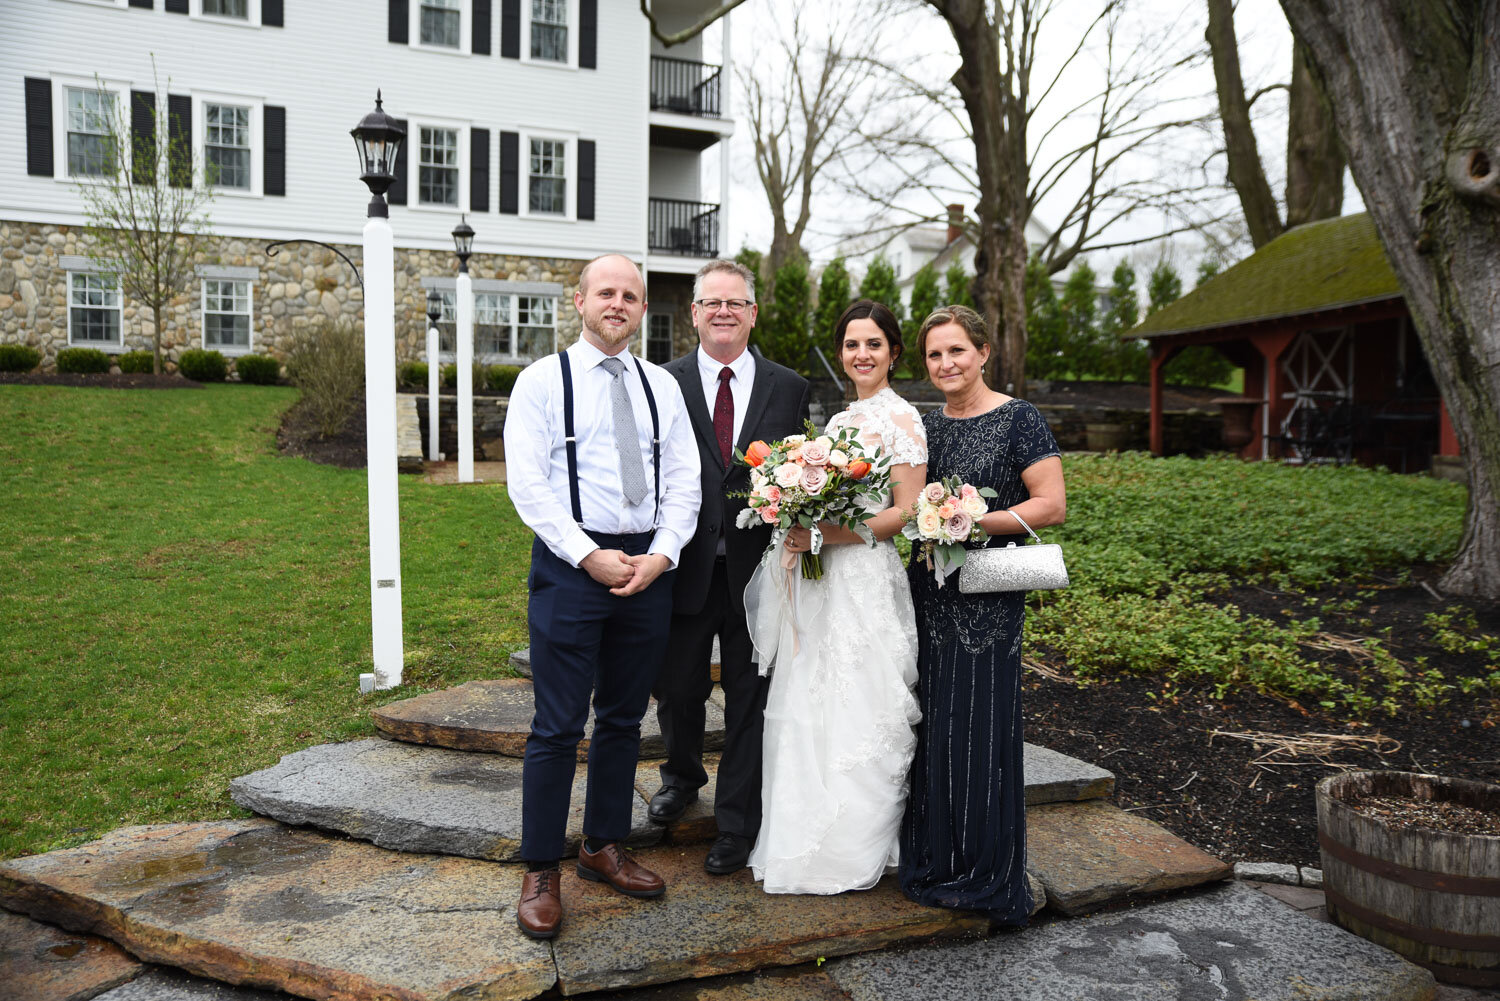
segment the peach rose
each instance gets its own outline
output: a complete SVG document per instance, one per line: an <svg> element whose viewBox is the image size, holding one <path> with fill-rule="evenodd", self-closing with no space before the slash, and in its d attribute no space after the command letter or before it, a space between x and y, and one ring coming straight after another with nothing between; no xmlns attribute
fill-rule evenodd
<svg viewBox="0 0 1500 1001"><path fill-rule="evenodd" d="M820 465L809 465L802 470L801 479L801 486L806 493L813 495L820 493L826 485L828 480L828 474L825 468Z"/></svg>
<svg viewBox="0 0 1500 1001"><path fill-rule="evenodd" d="M934 482L926 485L922 493L922 498L932 504L936 505L942 503L947 495L946 489L942 483L938 482Z"/></svg>
<svg viewBox="0 0 1500 1001"><path fill-rule="evenodd" d="M962 499L961 504L963 511L976 520L983 516L987 511L987 505L984 498L976 494Z"/></svg>
<svg viewBox="0 0 1500 1001"><path fill-rule="evenodd" d="M937 515L945 521L953 517L957 510L954 503L950 501L942 504L936 508Z"/></svg>
<svg viewBox="0 0 1500 1001"><path fill-rule="evenodd" d="M960 489L958 495L962 500L979 496L977 488L969 484L963 484Z"/></svg>
<svg viewBox="0 0 1500 1001"><path fill-rule="evenodd" d="M796 486L802 477L802 468L793 462L787 462L777 467L774 472L773 477L777 486L786 489Z"/></svg>
<svg viewBox="0 0 1500 1001"><path fill-rule="evenodd" d="M768 484L762 492L762 496L771 504L779 504L782 494L781 490L777 486Z"/></svg>
<svg viewBox="0 0 1500 1001"><path fill-rule="evenodd" d="M920 513L917 520L917 526L920 533L924 538L936 538L942 525L942 520L937 514L935 509L928 508Z"/></svg>
<svg viewBox="0 0 1500 1001"><path fill-rule="evenodd" d="M767 524L775 524L779 517L779 507L773 504L760 507L758 511L763 522Z"/></svg>
<svg viewBox="0 0 1500 1001"><path fill-rule="evenodd" d="M808 465L821 466L828 462L831 450L830 445L825 437L806 442L801 448L801 457Z"/></svg>

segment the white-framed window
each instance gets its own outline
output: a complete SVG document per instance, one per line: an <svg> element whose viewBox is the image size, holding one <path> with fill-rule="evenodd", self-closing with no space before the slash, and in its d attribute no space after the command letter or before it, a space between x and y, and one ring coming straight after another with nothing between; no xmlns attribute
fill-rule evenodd
<svg viewBox="0 0 1500 1001"><path fill-rule="evenodd" d="M204 278L202 284L202 338L204 350L221 350L224 354L245 354L252 349L252 283L248 280L238 279Z"/></svg>
<svg viewBox="0 0 1500 1001"><path fill-rule="evenodd" d="M191 17L239 25L259 27L261 22L261 0L191 0L189 12Z"/></svg>
<svg viewBox="0 0 1500 1001"><path fill-rule="evenodd" d="M516 356L530 360L535 360L556 351L556 328L557 298L553 296L539 295L517 295L515 312L516 322Z"/></svg>
<svg viewBox="0 0 1500 1001"><path fill-rule="evenodd" d="M98 178L113 175L121 141L114 131L118 126L118 95L110 90L94 87L64 86L63 90L66 176L70 178Z"/></svg>
<svg viewBox="0 0 1500 1001"><path fill-rule="evenodd" d="M531 0L530 39L530 55L533 60L562 63L570 63L568 0Z"/></svg>
<svg viewBox="0 0 1500 1001"><path fill-rule="evenodd" d="M68 339L70 345L104 348L121 348L121 295L117 275L105 272L89 272L69 271L68 276Z"/></svg>
<svg viewBox="0 0 1500 1001"><path fill-rule="evenodd" d="M647 318L646 360L656 364L663 364L671 360L673 351L673 316L668 313L650 313Z"/></svg>
<svg viewBox="0 0 1500 1001"><path fill-rule="evenodd" d="M461 162L460 157L460 129L454 128L422 125L418 127L417 186L417 204L458 208L460 205Z"/></svg>
<svg viewBox="0 0 1500 1001"><path fill-rule="evenodd" d="M532 136L529 140L528 171L528 214L568 216L567 184L570 173L568 160L571 144L565 140Z"/></svg>
<svg viewBox="0 0 1500 1001"><path fill-rule="evenodd" d="M473 352L477 361L492 363L507 360L532 361L556 351L557 296L485 291L475 293L474 338ZM451 360L456 351L456 311L454 290L439 290L443 308L438 325L440 353Z"/></svg>
<svg viewBox="0 0 1500 1001"><path fill-rule="evenodd" d="M205 100L202 103L204 162L206 175L213 186L248 191L253 190L252 149L253 145L251 124L253 110L250 106Z"/></svg>
<svg viewBox="0 0 1500 1001"><path fill-rule="evenodd" d="M409 16L408 35L410 47L432 51L467 56L471 51L471 0L413 0L408 6Z"/></svg>

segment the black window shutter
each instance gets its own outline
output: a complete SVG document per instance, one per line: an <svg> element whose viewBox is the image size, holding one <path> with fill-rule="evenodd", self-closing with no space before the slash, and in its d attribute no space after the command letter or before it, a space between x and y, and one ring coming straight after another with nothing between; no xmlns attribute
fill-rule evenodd
<svg viewBox="0 0 1500 1001"><path fill-rule="evenodd" d="M471 34L472 32L472 52L476 54L490 55L491 51L491 5L490 0L473 0Z"/></svg>
<svg viewBox="0 0 1500 1001"><path fill-rule="evenodd" d="M409 17L407 0L388 0L388 41L394 43L407 44L409 39Z"/></svg>
<svg viewBox="0 0 1500 1001"><path fill-rule="evenodd" d="M470 171L471 177L470 210L476 212L489 212L489 166L490 162L489 149L490 133L488 129L473 128L470 132Z"/></svg>
<svg viewBox="0 0 1500 1001"><path fill-rule="evenodd" d="M499 212L509 214L519 214L519 133L501 131L500 136L500 167Z"/></svg>
<svg viewBox="0 0 1500 1001"><path fill-rule="evenodd" d="M284 26L284 9L283 0L262 0L261 19L263 25L279 27Z"/></svg>
<svg viewBox="0 0 1500 1001"><path fill-rule="evenodd" d="M193 141L191 96L170 94L167 99L169 124L168 163L168 178L171 185L177 187L190 187L192 183L192 145Z"/></svg>
<svg viewBox="0 0 1500 1001"><path fill-rule="evenodd" d="M285 196L285 168L286 164L285 121L286 109L281 106L265 105L263 109L264 163L263 193L269 196Z"/></svg>
<svg viewBox="0 0 1500 1001"><path fill-rule="evenodd" d="M133 8L152 9L154 5L154 0L129 0L129 6Z"/></svg>
<svg viewBox="0 0 1500 1001"><path fill-rule="evenodd" d="M595 142L591 140L579 140L577 154L578 189L577 194L577 219L582 220L595 220L595 163L596 157Z"/></svg>
<svg viewBox="0 0 1500 1001"><path fill-rule="evenodd" d="M42 78L25 78L25 96L27 151L27 171L30 176L54 176L52 113L52 92L50 79Z"/></svg>
<svg viewBox="0 0 1500 1001"><path fill-rule="evenodd" d="M408 121L397 119L397 123L403 131L407 133L406 139L399 148L395 165L395 180L387 194L387 203L395 205L407 205L407 166L408 148L412 139L408 127Z"/></svg>
<svg viewBox="0 0 1500 1001"><path fill-rule="evenodd" d="M170 13L185 14L189 14L189 0L164 0L164 10Z"/></svg>
<svg viewBox="0 0 1500 1001"><path fill-rule="evenodd" d="M519 0L501 0L501 48L500 55L505 58L520 59L521 12Z"/></svg>
<svg viewBox="0 0 1500 1001"><path fill-rule="evenodd" d="M579 64L581 68L597 69L597 51L598 13L597 0L579 0Z"/></svg>
<svg viewBox="0 0 1500 1001"><path fill-rule="evenodd" d="M132 160L132 182L141 185L151 185L155 182L156 155L156 122L155 93L146 91L130 91L131 146Z"/></svg>

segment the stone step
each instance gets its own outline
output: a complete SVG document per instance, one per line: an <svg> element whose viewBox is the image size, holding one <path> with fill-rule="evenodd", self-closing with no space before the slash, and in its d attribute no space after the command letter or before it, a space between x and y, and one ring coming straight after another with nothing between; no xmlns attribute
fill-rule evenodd
<svg viewBox="0 0 1500 1001"><path fill-rule="evenodd" d="M289 995L278 991L274 993L245 987L237 987L188 975L175 970L154 967L136 980L98 996L92 1001L287 1001Z"/></svg>
<svg viewBox="0 0 1500 1001"><path fill-rule="evenodd" d="M372 717L380 735L410 743L470 751L480 751L522 757L535 708L531 682L525 679L503 679L473 682L393 702L372 711ZM705 750L722 749L724 737L723 692L715 687L706 708ZM653 700L641 722L641 758L665 758L665 749ZM593 723L592 708L578 750L579 760L585 760Z"/></svg>
<svg viewBox="0 0 1500 1001"><path fill-rule="evenodd" d="M1315 921L1242 884L1232 883L1201 893L1072 921L1057 921L977 942L947 943L835 960L820 968L850 999L964 998L1153 1001L1164 999L1255 999L1259 1001L1307 1001L1311 999L1380 999L1384 1001L1430 1001L1434 994L1432 975L1389 951L1332 925Z"/></svg>
<svg viewBox="0 0 1500 1001"><path fill-rule="evenodd" d="M933 938L983 934L988 923L971 913L924 908L907 901L890 879L871 890L832 897L765 895L745 872L717 879L704 874L697 853L667 846L643 850L636 857L669 881L665 898L636 901L563 870L564 925L559 938L544 944L523 937L513 923L522 869L459 858L406 854L259 819L125 828L85 846L0 863L0 905L67 928L91 928L144 959L225 983L345 1001L415 1001L476 997L498 1000L532 998L556 986L566 995L641 986L798 963Z"/></svg>
<svg viewBox="0 0 1500 1001"><path fill-rule="evenodd" d="M513 653L510 658L510 665L521 675L528 678L532 676L530 652L529 648L524 648ZM716 636L712 648L710 662L710 671L712 680L717 684L720 680L720 663L719 642Z"/></svg>
<svg viewBox="0 0 1500 1001"><path fill-rule="evenodd" d="M1119 902L1229 878L1233 868L1188 843L1152 821L1099 800L1067 804L1043 804L1027 808L1028 868L1043 881L1051 908L1071 917L1081 915Z"/></svg>
<svg viewBox="0 0 1500 1001"><path fill-rule="evenodd" d="M108 940L85 934L72 933L19 914L0 911L0 997L28 1001L85 1001L141 975L148 968Z"/></svg>
<svg viewBox="0 0 1500 1001"><path fill-rule="evenodd" d="M465 752L385 740L371 739L319 746L284 756L277 765L231 780L230 795L241 807L283 822L335 831L395 850L447 854L501 861L517 861L520 846L522 760L504 755ZM718 835L713 810L718 758L713 753L704 758L709 781L682 819L667 829L649 822L646 804L660 785L659 762L643 761L638 764L632 830L626 844L642 846L665 840L678 845L707 841ZM1113 780L1109 773L1047 749L1026 745L1027 801L1101 795ZM575 773L566 852L572 856L580 843L587 768L581 764Z"/></svg>
<svg viewBox="0 0 1500 1001"><path fill-rule="evenodd" d="M521 839L522 759L501 755L471 753L375 739L315 746L283 757L277 765L230 781L230 795L239 806L288 824L312 826L349 835L389 849L445 854L500 861L518 860ZM581 840L587 766L580 764L575 775L567 831L567 854L575 855ZM648 821L645 799L635 798L629 845L649 845L661 840L665 829Z"/></svg>

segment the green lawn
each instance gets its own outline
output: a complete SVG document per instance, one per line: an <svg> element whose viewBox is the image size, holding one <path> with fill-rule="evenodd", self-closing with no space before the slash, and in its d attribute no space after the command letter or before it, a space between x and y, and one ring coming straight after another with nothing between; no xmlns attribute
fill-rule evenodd
<svg viewBox="0 0 1500 1001"><path fill-rule="evenodd" d="M363 474L277 456L272 434L293 390L242 386L159 392L0 386L0 483L0 858L81 842L119 825L234 815L227 781L306 745L370 734L369 708L423 690L507 674L508 653L525 645L524 586L530 538L499 486L438 486L401 478L402 554L407 687L367 698L357 694L357 675L369 669L370 630ZM1314 689L1351 713L1374 711L1392 678L1374 677L1368 687L1333 686L1296 650L1296 633L1222 607L1211 598L1231 578L1309 586L1343 573L1445 558L1458 544L1465 492L1454 484L1360 469L1297 469L1224 460L1123 458L1068 458L1070 523L1047 534L1066 545L1074 589L1036 599L1027 641L1081 675L1147 672L1302 694Z"/></svg>

